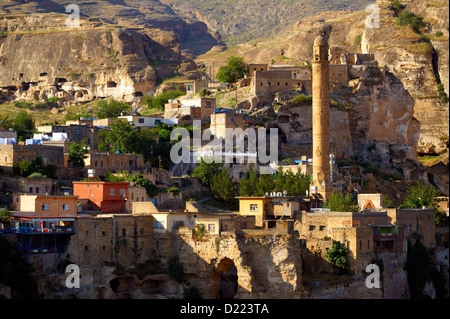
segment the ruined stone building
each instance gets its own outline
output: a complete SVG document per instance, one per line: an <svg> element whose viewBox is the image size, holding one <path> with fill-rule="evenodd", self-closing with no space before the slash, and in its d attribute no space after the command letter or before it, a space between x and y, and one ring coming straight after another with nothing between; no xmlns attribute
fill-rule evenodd
<svg viewBox="0 0 450 319"><path fill-rule="evenodd" d="M63 147L56 146L36 145L24 145L13 144L9 145L0 145L0 166L5 174L13 174L13 168L14 164L19 163L23 160L32 161L38 157L42 158L44 166L50 164L55 165L60 169L64 168L64 151Z"/></svg>
<svg viewBox="0 0 450 319"><path fill-rule="evenodd" d="M94 169L97 176L101 176L107 174L109 171L114 173L118 171L127 171L131 173L136 173L147 174L151 168L150 164L144 162L144 156L140 154L120 153L104 151L91 151L85 155L88 156L84 159L85 165L84 172L90 169Z"/></svg>

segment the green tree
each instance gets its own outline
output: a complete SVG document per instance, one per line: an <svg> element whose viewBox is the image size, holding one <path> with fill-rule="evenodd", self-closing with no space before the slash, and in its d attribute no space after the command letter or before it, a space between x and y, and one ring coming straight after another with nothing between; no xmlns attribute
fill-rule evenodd
<svg viewBox="0 0 450 319"><path fill-rule="evenodd" d="M251 166L247 171L246 175L240 180L240 184L239 189L238 191L240 196L254 196L257 191L257 187L258 179L255 170Z"/></svg>
<svg viewBox="0 0 450 319"><path fill-rule="evenodd" d="M256 191L254 195L255 196L264 196L265 194L266 193L271 191L274 190L275 186L274 178L272 175L266 174L262 174L260 175L259 175L257 187Z"/></svg>
<svg viewBox="0 0 450 319"><path fill-rule="evenodd" d="M401 26L406 25L410 25L414 32L419 33L420 33L422 29L426 26L426 23L424 22L422 17L415 14L407 10L403 10L399 15L396 24Z"/></svg>
<svg viewBox="0 0 450 319"><path fill-rule="evenodd" d="M107 175L105 176L105 180L111 182L133 182L134 186L141 187L145 187L148 197L153 198L163 191L151 182L150 180L141 174L131 174L126 171L119 171L114 174L112 172L108 171Z"/></svg>
<svg viewBox="0 0 450 319"><path fill-rule="evenodd" d="M404 9L404 6L400 1L396 0L391 0L390 2L390 6L392 10L394 10L397 14Z"/></svg>
<svg viewBox="0 0 450 319"><path fill-rule="evenodd" d="M14 120L12 119L7 115L0 115L0 128L2 128L6 130L11 129L9 128L14 128Z"/></svg>
<svg viewBox="0 0 450 319"><path fill-rule="evenodd" d="M128 121L117 121L110 125L109 130L101 130L99 133L99 144L102 144L107 150L114 151L119 151L123 153L130 153L137 150L139 142L140 137L137 129L131 125Z"/></svg>
<svg viewBox="0 0 450 319"><path fill-rule="evenodd" d="M410 186L407 192L407 194L402 203L399 207L400 209L415 208L420 208L424 207L430 208L435 210L435 224L440 225L445 224L445 222L448 218L444 213L440 211L438 204L437 198L440 194L440 192L430 185L426 185L420 181L415 184Z"/></svg>
<svg viewBox="0 0 450 319"><path fill-rule="evenodd" d="M149 179L145 177L141 174L133 174L128 180L128 181L133 182L135 186L142 187L146 188L147 195L151 198L156 197L161 191L161 189L152 183Z"/></svg>
<svg viewBox="0 0 450 319"><path fill-rule="evenodd" d="M335 267L338 268L340 273L345 273L349 264L347 255L348 251L347 247L343 244L338 241L333 241L332 246L331 248L326 249L325 256L329 263Z"/></svg>
<svg viewBox="0 0 450 319"><path fill-rule="evenodd" d="M211 183L211 190L215 193L215 197L224 201L227 207L232 203L235 198L235 194L236 192L234 183L228 173L227 168L223 168L217 175L213 176Z"/></svg>
<svg viewBox="0 0 450 319"><path fill-rule="evenodd" d="M244 62L242 57L231 57L227 59L227 64L219 68L216 77L220 82L233 83L237 82L239 79L243 78L248 71L248 66Z"/></svg>
<svg viewBox="0 0 450 319"><path fill-rule="evenodd" d="M160 139L160 141L164 141L165 142L170 141L170 139L171 131L166 129L161 129L158 134Z"/></svg>
<svg viewBox="0 0 450 319"><path fill-rule="evenodd" d="M210 91L206 88L202 88L199 93L200 98L201 97L204 97L210 94Z"/></svg>
<svg viewBox="0 0 450 319"><path fill-rule="evenodd" d="M149 109L153 109L164 110L164 105L169 102L168 101L172 99L176 99L181 96L185 95L186 93L182 91L170 90L156 96L144 96L143 100L142 101L145 106L146 104Z"/></svg>
<svg viewBox="0 0 450 319"><path fill-rule="evenodd" d="M355 199L349 194L347 194L344 196L338 193L334 192L329 197L326 202L325 207L330 209L330 211L339 212L357 212L360 210Z"/></svg>
<svg viewBox="0 0 450 319"><path fill-rule="evenodd" d="M114 118L119 116L123 113L130 112L131 108L128 104L114 100L115 99L112 99L108 100L101 100L97 101L97 116L99 119L110 118Z"/></svg>
<svg viewBox="0 0 450 319"><path fill-rule="evenodd" d="M7 207L4 208L4 209L0 211L0 222L4 223L5 224L9 224L11 220L13 213L9 211Z"/></svg>
<svg viewBox="0 0 450 319"><path fill-rule="evenodd" d="M89 151L88 152L87 145L83 142L79 143L75 143L71 144L68 151L69 157L68 161L71 166L76 169L82 169L86 166L84 161L88 156L86 155Z"/></svg>
<svg viewBox="0 0 450 319"><path fill-rule="evenodd" d="M15 163L13 167L13 171L15 175L20 175L26 177L33 175L34 173L38 173L44 176L51 178L56 178L57 166L52 164L44 165L43 161L41 157L36 157L33 161L24 160L20 161L22 162Z"/></svg>
<svg viewBox="0 0 450 319"><path fill-rule="evenodd" d="M421 182L417 182L409 187L407 194L399 208L421 208L425 206L429 208L437 209L437 201L436 197L439 197L440 192L430 185L426 185Z"/></svg>
<svg viewBox="0 0 450 319"><path fill-rule="evenodd" d="M394 208L395 206L393 201L391 197L387 194L382 194L382 204L386 207L390 208Z"/></svg>
<svg viewBox="0 0 450 319"><path fill-rule="evenodd" d="M205 162L203 158L201 158L201 163L199 163L193 172L193 177L195 177L199 180L201 184L205 186L210 187L214 176L215 176L219 173L222 166L220 163L217 163L213 161L210 163Z"/></svg>
<svg viewBox="0 0 450 319"><path fill-rule="evenodd" d="M18 137L19 140L23 140L27 138L31 137L32 133L35 129L35 122L33 118L33 115L24 110L21 110L15 117L13 121L13 128L17 131Z"/></svg>

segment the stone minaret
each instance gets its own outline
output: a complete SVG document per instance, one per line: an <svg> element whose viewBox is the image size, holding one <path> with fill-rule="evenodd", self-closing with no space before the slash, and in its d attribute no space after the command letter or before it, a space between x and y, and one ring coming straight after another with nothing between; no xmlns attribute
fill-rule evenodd
<svg viewBox="0 0 450 319"><path fill-rule="evenodd" d="M313 106L312 115L313 145L313 176L311 186L311 194L315 193L320 194L325 201L332 191L330 179L330 105L329 82L329 66L330 64L328 54L329 50L328 41L323 31L314 41L314 53L312 65Z"/></svg>

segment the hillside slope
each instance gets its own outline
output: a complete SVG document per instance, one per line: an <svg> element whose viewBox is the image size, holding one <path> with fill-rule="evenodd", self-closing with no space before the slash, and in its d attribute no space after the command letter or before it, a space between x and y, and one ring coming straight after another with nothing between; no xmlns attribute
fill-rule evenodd
<svg viewBox="0 0 450 319"><path fill-rule="evenodd" d="M157 0L98 0L94 1L76 0L55 0L33 1L18 0L14 1L6 1L0 0L0 14L9 15L41 13L62 13L66 14L66 7L70 4L78 5L82 16L91 18L95 18L107 23L116 24L127 27L136 28L156 29L166 31L174 32L179 38L181 42L196 40L200 42L197 47L190 46L186 47L194 54L203 53L219 43L213 36L209 34L206 24L198 21L192 21L180 18L170 7ZM72 13L69 9L68 13Z"/></svg>
<svg viewBox="0 0 450 319"><path fill-rule="evenodd" d="M308 0L248 0L244 1L236 0L193 0L189 1L169 0L162 0L160 1L171 6L175 12L182 16L202 21L208 25L209 29L219 32L222 36L227 44L233 44L245 42L257 38L276 35L277 33L293 26L297 21L309 16L313 16L325 11L346 11L361 10L367 5L375 1L372 0L318 0L313 2Z"/></svg>
<svg viewBox="0 0 450 319"><path fill-rule="evenodd" d="M449 26L448 0L434 1L411 0L402 2L407 10L420 15L428 25L422 34L415 33L409 25L399 26L395 12L389 6L389 1L377 1L380 11L380 28L368 29L364 25L368 14L365 10L339 15L322 13L319 17L298 23L292 31L280 34L271 38L255 40L235 46L224 52L212 51L197 58L197 62L205 64L211 70L217 70L226 58L233 55L242 56L247 63L276 63L301 64L312 60L312 48L317 28L325 23L331 26L330 45L349 52L373 53L380 67L386 66L402 83L407 91L414 99L414 116L420 123L420 137L418 143L418 152L422 154L436 155L448 152L449 104L441 99L439 86L441 82L447 95L449 74L448 70Z"/></svg>

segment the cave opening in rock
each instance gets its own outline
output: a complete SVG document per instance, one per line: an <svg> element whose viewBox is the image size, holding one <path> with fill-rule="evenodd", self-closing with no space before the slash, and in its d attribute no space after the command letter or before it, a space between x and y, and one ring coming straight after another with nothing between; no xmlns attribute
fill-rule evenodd
<svg viewBox="0 0 450 319"><path fill-rule="evenodd" d="M113 88L117 87L117 83L113 81L108 81L107 83L107 87L109 88Z"/></svg>
<svg viewBox="0 0 450 319"><path fill-rule="evenodd" d="M120 285L119 279L117 278L114 279L109 282L110 286L114 293L117 293L119 285Z"/></svg>
<svg viewBox="0 0 450 319"><path fill-rule="evenodd" d="M220 288L218 294L219 299L233 299L236 294L238 289L238 280L237 269L233 261L228 258L223 258L217 266L217 270L220 276Z"/></svg>

